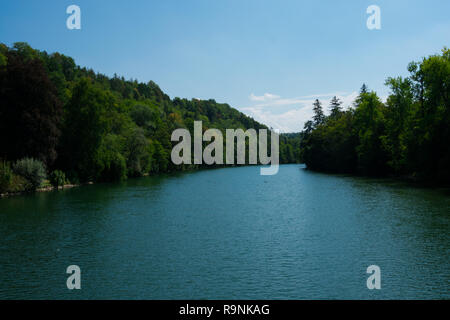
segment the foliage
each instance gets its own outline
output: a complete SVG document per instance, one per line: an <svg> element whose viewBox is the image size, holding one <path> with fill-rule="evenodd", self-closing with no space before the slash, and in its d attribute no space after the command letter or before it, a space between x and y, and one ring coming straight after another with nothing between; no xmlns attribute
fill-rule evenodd
<svg viewBox="0 0 450 320"><path fill-rule="evenodd" d="M325 120L325 116L323 110L321 102L317 99L316 99L313 105L314 117L313 115L314 124L317 126L323 124Z"/></svg>
<svg viewBox="0 0 450 320"><path fill-rule="evenodd" d="M13 173L10 167L10 164L4 161L0 161L0 193L3 193L8 191L12 181L13 177Z"/></svg>
<svg viewBox="0 0 450 320"><path fill-rule="evenodd" d="M31 158L25 158L15 162L13 166L13 170L15 174L20 176L26 180L29 184L29 188L32 190L36 190L42 184L46 177L46 169L44 164L39 160Z"/></svg>
<svg viewBox="0 0 450 320"><path fill-rule="evenodd" d="M450 50L444 48L441 55L430 56L419 62L414 62L409 65L410 76L406 78L387 78L386 84L392 92L383 104L374 91L370 92L366 85L363 86L353 108L343 111L332 107L337 104L334 98L331 103L332 113L320 122L320 103L314 103L315 113L314 122L307 122L301 136L301 159L311 169L335 172L353 172L371 175L404 175L436 182L449 183L450 179L450 113Z"/></svg>
<svg viewBox="0 0 450 320"><path fill-rule="evenodd" d="M126 137L125 143L126 147L125 153L128 171L128 176L138 177L148 172L150 168L150 157L149 148L150 144L148 140L145 136L145 131L141 128L134 128Z"/></svg>
<svg viewBox="0 0 450 320"><path fill-rule="evenodd" d="M214 100L170 98L152 81L141 83L133 79L127 80L116 75L110 77L76 65L73 59L62 54L35 50L26 43L20 42L10 47L0 43L0 146L0 158L13 162L25 158L41 160L50 171L53 183L59 185L63 179L56 172L65 172L68 180L72 183L95 181L115 181L137 176L202 167L199 165L187 165L175 166L170 160L172 146L171 133L178 128L187 128L193 136L193 121L202 120L204 129L216 128L225 133L226 128L261 129L268 128L226 104L218 103ZM280 163L298 162L300 140L298 135L280 135ZM27 176L13 176L14 189L34 189L38 187L40 180Z"/></svg>
<svg viewBox="0 0 450 320"><path fill-rule="evenodd" d="M97 155L95 157L96 161L95 172L95 180L107 182L125 180L127 171L126 162L124 157L120 151L122 147L121 137L113 134L108 134L103 138L98 151Z"/></svg>
<svg viewBox="0 0 450 320"><path fill-rule="evenodd" d="M50 174L49 178L51 185L57 188L61 186L64 186L66 179L64 172L63 172L59 170L55 170Z"/></svg>
<svg viewBox="0 0 450 320"><path fill-rule="evenodd" d="M0 156L11 161L26 157L34 157L50 165L57 158L56 148L60 134L60 124L62 113L62 104L58 98L54 84L50 81L44 65L31 48L20 42L14 49L8 50L3 54L7 60L7 65L0 63L0 146Z"/></svg>

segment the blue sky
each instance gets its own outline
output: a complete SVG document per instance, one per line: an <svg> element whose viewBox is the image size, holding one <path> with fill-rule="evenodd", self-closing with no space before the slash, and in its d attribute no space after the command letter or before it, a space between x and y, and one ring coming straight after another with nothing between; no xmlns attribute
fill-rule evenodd
<svg viewBox="0 0 450 320"><path fill-rule="evenodd" d="M311 103L317 96L326 106L332 95L338 95L348 106L363 82L384 97L389 93L383 82L389 76L407 75L407 63L438 52L445 46L450 46L450 0L413 1L409 0L298 1L230 0L173 0L155 1L145 0L119 1L105 0L37 1L31 0L9 1L3 0L0 9L0 41L9 45L17 41L25 41L36 48L50 52L58 51L75 58L76 63L108 75L115 74L147 82L153 80L172 97L214 99L219 102L225 102L260 121L283 131L299 131L311 115ZM81 9L81 30L67 30L66 25L66 7L76 3ZM381 30L368 30L366 8L373 3L381 8Z"/></svg>

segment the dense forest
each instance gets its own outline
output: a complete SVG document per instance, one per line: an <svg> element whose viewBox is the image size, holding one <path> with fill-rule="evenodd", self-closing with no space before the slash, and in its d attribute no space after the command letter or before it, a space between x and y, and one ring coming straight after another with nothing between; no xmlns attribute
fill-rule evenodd
<svg viewBox="0 0 450 320"><path fill-rule="evenodd" d="M384 103L375 92L369 90L367 86L363 85L353 107L343 111L340 100L334 97L330 103L330 112L326 116L321 102L317 99L314 104L314 118L306 123L301 134L301 158L308 168L320 171L380 176L396 176L436 183L450 184L450 50L445 48L440 55L433 55L416 62L409 63L408 70L410 75L406 77L388 78L385 83L390 89L390 94Z"/></svg>
<svg viewBox="0 0 450 320"><path fill-rule="evenodd" d="M199 168L199 164L176 166L170 160L172 145L171 134L175 128L186 128L193 134L193 121L202 120L204 129L215 128L225 133L225 129L268 128L226 104L220 104L213 100L170 98L153 81L142 83L116 76L110 77L76 65L73 59L59 53L50 54L32 48L26 43L15 43L12 48L0 43L0 193L37 189L47 178L55 186L71 183L75 184L99 181L115 181L150 174ZM280 163L298 162L300 154L299 147L300 143L299 134L280 135Z"/></svg>
<svg viewBox="0 0 450 320"><path fill-rule="evenodd" d="M203 165L175 165L169 160L172 148L171 133L178 128L187 128L192 134L194 120L203 121L203 130L218 128L224 135L227 128L260 129L267 127L226 104L220 104L213 100L170 98L153 81L142 83L116 76L110 77L76 65L73 59L62 54L35 50L25 43L15 43L12 48L0 43L0 193L34 190L48 183L58 186L68 183L76 184L88 182L113 181L150 174L195 169ZM280 163L304 162L311 170L381 176L393 175L442 183L450 183L450 49L444 49L440 55L433 55L408 65L409 77L387 78L386 84L392 92L384 102L364 84L353 106L345 110L337 97L331 99L328 113L318 99L314 104L314 118L308 121L300 134L280 134Z"/></svg>

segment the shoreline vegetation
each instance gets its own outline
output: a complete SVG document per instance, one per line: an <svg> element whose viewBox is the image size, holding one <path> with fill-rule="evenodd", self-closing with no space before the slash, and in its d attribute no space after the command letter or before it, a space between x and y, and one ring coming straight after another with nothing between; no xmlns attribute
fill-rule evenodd
<svg viewBox="0 0 450 320"><path fill-rule="evenodd" d="M99 182L112 182L134 177L220 167L226 165L175 165L169 160L172 148L171 134L175 129L183 128L194 134L194 121L203 121L203 132L211 128L219 129L224 135L226 129L268 129L267 127L226 104L218 103L214 100L170 98L154 82L142 83L116 76L110 77L76 65L73 59L61 54L36 50L21 41L10 48L0 42L0 196L5 197L25 193L57 190L64 186L72 187ZM314 115L311 121L306 122L303 132L280 134L280 164L304 163L308 170L329 173L342 173L363 176L393 178L409 182L437 186L450 185L450 58L450 49L443 48L441 55L433 55L408 65L409 77L388 78L385 83L392 91L384 102L364 84L352 106L345 110L337 97L332 98L327 116L318 98L313 104ZM248 163L248 141L246 141L246 154Z"/></svg>
<svg viewBox="0 0 450 320"><path fill-rule="evenodd" d="M354 173L336 172L327 172L310 169L305 166L303 169L318 173L331 174L340 174L351 177L367 178L383 180L387 179L393 182L400 182L412 187L439 189L444 188L449 195L450 187L447 183L437 183L433 181L417 179L417 177L411 176L398 176L394 175L380 176L373 176ZM63 190L97 184L93 182L89 182L77 184L72 184L68 183L60 186L53 186L47 179L42 186L34 190L24 190L16 192L10 192L0 193L0 199L30 194L48 192ZM186 173L194 173L202 170L206 170L237 167L239 165L232 165L228 166L219 166L195 168L187 169L182 171L170 172L165 172L156 175L181 172ZM151 174L146 173L139 177L132 177L134 178L149 177ZM101 183L114 183L112 182L98 182ZM295 163L299 165L303 163ZM252 165L244 165L247 166L254 166Z"/></svg>
<svg viewBox="0 0 450 320"><path fill-rule="evenodd" d="M418 62L412 62L408 65L409 77L388 78L384 84L390 88L390 93L385 102L364 84L352 107L346 110L341 107L341 102L335 97L330 101L329 114L325 115L321 102L317 99L313 106L314 114L313 119L305 123L304 129L301 133L300 154L301 160L310 170L332 173L344 173L376 177L395 177L401 180L406 180L439 186L450 186L450 49L444 48L441 54L429 56Z"/></svg>
<svg viewBox="0 0 450 320"><path fill-rule="evenodd" d="M11 197L16 196L33 193L37 193L54 191L58 190L69 189L77 187L79 187L82 185L65 184L64 186L60 186L56 187L52 186L41 187L33 191L22 191L14 193L2 193L0 194L0 198L7 198Z"/></svg>
<svg viewBox="0 0 450 320"><path fill-rule="evenodd" d="M172 148L171 133L176 129L183 128L193 133L194 121L202 121L204 131L214 127L224 134L226 129L270 129L226 104L210 100L171 98L152 81L143 83L117 76L110 77L76 65L73 59L59 53L49 53L34 49L24 42L19 42L10 47L0 43L0 194L37 191L47 178L54 187L65 185L81 185L87 183L123 181L128 178L203 168L207 165L174 165L170 160ZM299 134L280 134L280 163L299 163Z"/></svg>

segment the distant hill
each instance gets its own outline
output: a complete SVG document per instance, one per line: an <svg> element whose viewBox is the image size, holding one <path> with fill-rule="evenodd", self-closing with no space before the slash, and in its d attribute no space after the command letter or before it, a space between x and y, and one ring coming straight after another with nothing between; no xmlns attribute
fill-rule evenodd
<svg viewBox="0 0 450 320"><path fill-rule="evenodd" d="M171 98L152 81L141 83L135 80L127 80L116 75L112 78L87 68L78 66L72 58L59 53L49 53L31 48L27 43L15 43L12 48L0 43L0 143L0 158L12 162L27 157L38 159L45 163L49 172L56 169L63 171L73 181L104 181L119 180L131 176L190 169L198 167L193 165L176 166L169 161L172 145L170 138L172 131L177 128L186 128L192 132L194 120L202 120L204 129L215 128L223 131L227 128L258 129L267 127L226 104L221 104L213 100ZM290 134L280 136L280 163L291 163L299 161L299 134Z"/></svg>

